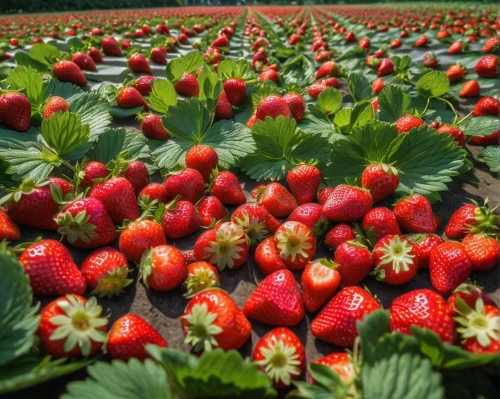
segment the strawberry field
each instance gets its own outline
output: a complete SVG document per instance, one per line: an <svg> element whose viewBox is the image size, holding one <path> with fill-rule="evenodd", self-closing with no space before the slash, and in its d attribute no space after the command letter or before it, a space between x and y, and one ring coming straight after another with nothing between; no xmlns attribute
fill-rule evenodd
<svg viewBox="0 0 500 399"><path fill-rule="evenodd" d="M500 127L497 7L485 5L400 5L377 6L195 7L5 16L0 19L0 394L6 398L119 399L292 398L459 399L500 397L500 344L499 217Z"/></svg>

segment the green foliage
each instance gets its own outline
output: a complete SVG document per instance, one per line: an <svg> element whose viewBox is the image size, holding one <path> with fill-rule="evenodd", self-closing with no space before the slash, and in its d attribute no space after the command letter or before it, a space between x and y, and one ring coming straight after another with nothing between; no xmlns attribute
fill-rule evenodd
<svg viewBox="0 0 500 399"><path fill-rule="evenodd" d="M432 97L440 97L448 93L450 85L449 80L446 73L438 71L431 71L418 80L416 84L416 88L420 94L427 98Z"/></svg>
<svg viewBox="0 0 500 399"><path fill-rule="evenodd" d="M500 146L488 146L478 155L477 159L481 162L487 165L491 172L496 173L500 173Z"/></svg>
<svg viewBox="0 0 500 399"><path fill-rule="evenodd" d="M172 83L170 81L162 79L157 79L152 82L152 90L150 94L149 99L150 105L153 110L164 115L167 111L169 106L174 106L177 102L177 94Z"/></svg>
<svg viewBox="0 0 500 399"><path fill-rule="evenodd" d="M460 124L460 129L468 136L483 136L491 134L496 131L497 131L500 125L500 117L490 116L482 116L466 120Z"/></svg>
<svg viewBox="0 0 500 399"><path fill-rule="evenodd" d="M68 112L57 112L48 119L43 119L41 129L42 135L45 141L51 149L55 151L59 156L63 157L79 146L87 143L89 136L89 126L82 124L80 115Z"/></svg>
<svg viewBox="0 0 500 399"><path fill-rule="evenodd" d="M338 111L342 104L342 95L337 89L329 87L321 92L317 99L318 106L324 114L331 115Z"/></svg>
<svg viewBox="0 0 500 399"><path fill-rule="evenodd" d="M385 87L379 94L378 99L381 116L380 119L385 121L394 122L406 114L410 107L411 103L411 99L408 94L404 93L402 89L394 85L390 85Z"/></svg>
<svg viewBox="0 0 500 399"><path fill-rule="evenodd" d="M184 73L193 73L204 64L203 54L193 51L182 57L177 58L169 62L166 68L166 75L167 79L173 83L177 83L180 79Z"/></svg>
<svg viewBox="0 0 500 399"><path fill-rule="evenodd" d="M42 77L36 70L29 66L18 66L8 74L6 81L7 86L14 90L25 90L25 93L32 106L32 113L36 111L44 99L43 96L44 91L42 86L44 86Z"/></svg>
<svg viewBox="0 0 500 399"><path fill-rule="evenodd" d="M367 77L361 74L353 72L349 74L348 79L347 85L348 91L351 96L355 102L366 100L372 97L371 86Z"/></svg>

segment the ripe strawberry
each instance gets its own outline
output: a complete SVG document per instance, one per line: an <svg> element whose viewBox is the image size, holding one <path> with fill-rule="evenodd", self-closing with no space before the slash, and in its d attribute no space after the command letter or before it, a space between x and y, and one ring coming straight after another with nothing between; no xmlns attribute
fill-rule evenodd
<svg viewBox="0 0 500 399"><path fill-rule="evenodd" d="M69 107L67 102L64 98L56 96L51 96L48 100L43 110L43 118L48 119L49 119L51 115L57 112L64 112L69 111Z"/></svg>
<svg viewBox="0 0 500 399"><path fill-rule="evenodd" d="M338 293L334 297L323 309L311 324L311 332L315 337L339 346L348 347L352 347L358 334L355 322L363 320L364 316L371 313L380 308L380 304L368 292L361 288L353 286L344 288Z"/></svg>
<svg viewBox="0 0 500 399"><path fill-rule="evenodd" d="M49 177L47 180L49 181L53 188L61 192L62 196L64 197L73 192L74 188L74 186L66 180L62 178L54 177Z"/></svg>
<svg viewBox="0 0 500 399"><path fill-rule="evenodd" d="M231 78L224 82L223 86L228 100L233 106L237 106L242 103L245 97L246 93L247 86L244 80L240 78Z"/></svg>
<svg viewBox="0 0 500 399"><path fill-rule="evenodd" d="M19 228L11 218L0 208L0 241L6 240L11 241L15 241L19 239L21 235Z"/></svg>
<svg viewBox="0 0 500 399"><path fill-rule="evenodd" d="M91 56L87 54L81 52L77 52L72 55L72 62L73 62L82 70L97 71L95 63Z"/></svg>
<svg viewBox="0 0 500 399"><path fill-rule="evenodd" d="M257 120L264 121L267 116L268 116L274 119L281 115L287 118L289 117L290 111L287 102L282 98L278 96L272 95L263 99L260 103L258 107L256 112L256 116Z"/></svg>
<svg viewBox="0 0 500 399"><path fill-rule="evenodd" d="M499 36L495 36L486 40L486 41L482 49L483 54L484 53L491 53L495 52L499 49L500 45L500 38L497 37Z"/></svg>
<svg viewBox="0 0 500 399"><path fill-rule="evenodd" d="M437 128L436 133L444 133L449 134L458 145L462 147L465 146L466 141L466 137L464 133L461 130L454 126L448 125L443 125L438 130Z"/></svg>
<svg viewBox="0 0 500 399"><path fill-rule="evenodd" d="M463 245L460 243L451 241L440 244L431 251L429 266L430 275L432 286L439 292L444 295L449 295L462 283L468 278L472 270L472 265Z"/></svg>
<svg viewBox="0 0 500 399"><path fill-rule="evenodd" d="M216 120L220 120L224 119L228 120L232 118L233 112L232 106L230 102L228 101L227 96L224 91L219 96L215 111L215 118Z"/></svg>
<svg viewBox="0 0 500 399"><path fill-rule="evenodd" d="M140 73L145 73L150 75L151 73L151 68L146 58L143 54L139 53L133 53L128 60L127 65L133 72Z"/></svg>
<svg viewBox="0 0 500 399"><path fill-rule="evenodd" d="M95 63L104 63L104 61L101 53L98 48L93 47L89 47L88 51L89 55Z"/></svg>
<svg viewBox="0 0 500 399"><path fill-rule="evenodd" d="M451 44L448 50L448 54L454 54L461 53L463 50L462 40L457 40Z"/></svg>
<svg viewBox="0 0 500 399"><path fill-rule="evenodd" d="M195 76L191 73L185 72L177 83L175 83L174 87L178 94L187 97L198 97L199 93L199 85L198 81Z"/></svg>
<svg viewBox="0 0 500 399"><path fill-rule="evenodd" d="M319 359L312 362L313 363L320 364L328 367L337 374L344 383L350 383L355 377L355 373L353 365L348 354L344 352L336 352L323 357ZM311 376L313 383L315 382Z"/></svg>
<svg viewBox="0 0 500 399"><path fill-rule="evenodd" d="M160 116L155 114L146 114L143 119L140 126L142 132L146 137L159 140L169 140L169 134L162 124Z"/></svg>
<svg viewBox="0 0 500 399"><path fill-rule="evenodd" d="M135 80L133 87L143 96L146 96L150 94L152 90L152 83L156 78L150 75L144 75Z"/></svg>
<svg viewBox="0 0 500 399"><path fill-rule="evenodd" d="M344 184L341 184L336 187L323 206L323 215L333 221L343 222L344 221L354 221L361 218L372 208L373 200L368 190L357 187Z"/></svg>
<svg viewBox="0 0 500 399"><path fill-rule="evenodd" d="M56 78L57 78L62 82L67 82L78 85L83 86L87 84L87 81L83 73L79 67L74 62L63 59L55 64L53 68L53 72Z"/></svg>
<svg viewBox="0 0 500 399"><path fill-rule="evenodd" d="M210 184L208 189L211 194L216 197L225 205L237 205L245 203L246 199L237 177L234 173L227 171L220 172L216 169L212 171Z"/></svg>
<svg viewBox="0 0 500 399"><path fill-rule="evenodd" d="M267 222L268 218L272 217L263 206L256 204L243 204L234 211L231 217L231 221L241 227L247 235L251 245L255 245L269 235L270 233L267 228Z"/></svg>
<svg viewBox="0 0 500 399"><path fill-rule="evenodd" d="M318 194L317 197L319 204L323 206L328 198L335 189L334 187L326 187L322 189L321 189Z"/></svg>
<svg viewBox="0 0 500 399"><path fill-rule="evenodd" d="M94 179L102 179L108 176L109 172L106 167L102 162L88 162L83 165L83 169L80 173L81 181L80 186L83 188L87 188L91 187L94 183L93 182Z"/></svg>
<svg viewBox="0 0 500 399"><path fill-rule="evenodd" d="M17 92L7 92L7 93L0 95L0 121L19 132L25 132L30 128L31 108L30 102L24 94Z"/></svg>
<svg viewBox="0 0 500 399"><path fill-rule="evenodd" d="M447 38L445 37L449 37L449 35L450 35L448 31L442 30L437 33L436 38L441 40L442 39Z"/></svg>
<svg viewBox="0 0 500 399"><path fill-rule="evenodd" d="M495 237L489 237L483 234L469 234L461 241L472 265L472 270L477 271L483 271L491 269L499 264L500 256L500 245L498 241Z"/></svg>
<svg viewBox="0 0 500 399"><path fill-rule="evenodd" d="M191 202L182 200L174 199L173 201L166 205L161 221L161 225L165 234L169 238L180 238L188 235L198 230L201 226L201 219L195 207Z"/></svg>
<svg viewBox="0 0 500 399"><path fill-rule="evenodd" d="M325 233L328 228L329 222L322 214L322 209L321 205L314 203L307 203L297 207L289 216L286 221L295 221L300 222L306 225L311 231L314 234L315 238L320 239Z"/></svg>
<svg viewBox="0 0 500 399"><path fill-rule="evenodd" d="M401 233L396 217L393 212L388 209L383 207L371 209L364 217L362 223L362 227L365 234L370 243L374 244L387 235L401 235Z"/></svg>
<svg viewBox="0 0 500 399"><path fill-rule="evenodd" d="M98 351L107 338L105 326L108 322L108 318L101 318L102 308L97 302L96 297L91 297L88 301L84 298L78 295L67 295L50 302L41 312L41 321L36 334L38 335L46 353L55 358L61 358L65 357L72 358L92 355Z"/></svg>
<svg viewBox="0 0 500 399"><path fill-rule="evenodd" d="M460 98L472 98L476 97L480 95L480 88L479 83L475 80L469 80L464 83L464 84L459 94Z"/></svg>
<svg viewBox="0 0 500 399"><path fill-rule="evenodd" d="M492 145L499 145L500 143L500 130L499 130L497 131L496 131L491 134L484 136L474 136L470 137L469 141L469 145L487 146Z"/></svg>
<svg viewBox="0 0 500 399"><path fill-rule="evenodd" d="M120 89L117 99L117 106L123 109L128 109L137 107L142 106L146 108L148 107L146 100L142 97L141 93L135 88L130 86L125 86Z"/></svg>
<svg viewBox="0 0 500 399"><path fill-rule="evenodd" d="M457 298L461 298L469 307L474 308L476 303L478 299L481 299L485 305L497 306L493 300L483 293L482 288L476 285L469 284L467 283L463 283L457 287L453 293L449 296L448 301L448 306L450 314L454 317L460 315L456 310L456 306L455 302Z"/></svg>
<svg viewBox="0 0 500 399"><path fill-rule="evenodd" d="M426 35L422 35L424 36L419 37L416 41L414 46L417 47L423 47L427 45L428 43L428 39Z"/></svg>
<svg viewBox="0 0 500 399"><path fill-rule="evenodd" d="M394 192L398 187L400 180L398 172L394 167L385 164L375 163L367 166L363 172L362 177L362 186L370 192L373 202L377 202L385 198Z"/></svg>
<svg viewBox="0 0 500 399"><path fill-rule="evenodd" d="M274 241L274 237L268 237L258 244L255 250L254 258L256 264L259 269L263 274L268 275L278 270L287 269L286 265L279 255Z"/></svg>
<svg viewBox="0 0 500 399"><path fill-rule="evenodd" d="M198 170L201 174L205 183L210 180L210 175L213 169L217 168L218 160L218 156L216 151L212 147L204 145L199 144L192 147L186 154L185 159L186 167L189 168Z"/></svg>
<svg viewBox="0 0 500 399"><path fill-rule="evenodd" d="M411 129L421 127L419 126L425 125L425 122L421 119L417 117L410 115L405 115L396 121L396 127L398 131L398 134L407 133L411 130Z"/></svg>
<svg viewBox="0 0 500 399"><path fill-rule="evenodd" d="M355 240L355 232L353 227L349 225L345 224L340 224L335 226L326 234L325 239L325 244L329 247L335 250L344 242L349 241Z"/></svg>
<svg viewBox="0 0 500 399"><path fill-rule="evenodd" d="M443 343L454 344L454 327L453 320L448 310L446 301L437 293L429 289L418 289L406 293L396 298L392 303L390 309L390 325L391 331L399 331L404 334L410 334L410 327L413 325L420 328L430 329L435 332Z"/></svg>
<svg viewBox="0 0 500 399"><path fill-rule="evenodd" d="M103 51L107 56L120 57L122 56L122 52L118 43L114 37L110 36L107 36L102 39L101 47Z"/></svg>
<svg viewBox="0 0 500 399"><path fill-rule="evenodd" d="M398 285L407 283L416 275L418 268L418 256L410 241L405 238L398 235L387 235L380 240L375 246L373 252L373 257L375 268L372 274L376 276L376 279L391 285Z"/></svg>
<svg viewBox="0 0 500 399"><path fill-rule="evenodd" d="M325 82L321 80L310 85L307 90L309 96L315 99L320 95L322 91L326 89L328 87Z"/></svg>
<svg viewBox="0 0 500 399"><path fill-rule="evenodd" d="M300 164L287 173L286 181L292 193L299 204L302 204L314 202L319 185L321 181L321 174L317 167L313 165Z"/></svg>
<svg viewBox="0 0 500 399"><path fill-rule="evenodd" d="M482 207L477 204L466 204L457 209L451 216L445 229L445 234L448 238L455 239L463 239L467 234L476 233L495 234L499 228L499 218L488 209L488 202L486 199Z"/></svg>
<svg viewBox="0 0 500 399"><path fill-rule="evenodd" d="M433 52L429 52L424 55L423 62L424 66L430 68L436 68L439 62L437 57L435 53Z"/></svg>
<svg viewBox="0 0 500 399"><path fill-rule="evenodd" d="M333 295L339 286L342 277L338 270L339 265L331 262L324 258L312 262L307 265L301 277L301 284L305 306L308 311L314 312L320 309Z"/></svg>
<svg viewBox="0 0 500 399"><path fill-rule="evenodd" d="M138 196L138 201L139 203L143 202L148 203L155 200L159 203L167 204L168 198L164 184L153 182L155 183L150 183L145 186L141 191Z"/></svg>
<svg viewBox="0 0 500 399"><path fill-rule="evenodd" d="M389 75L395 71L395 67L391 60L387 58L386 58L381 61L379 68L378 66L377 76L380 77L378 78Z"/></svg>
<svg viewBox="0 0 500 399"><path fill-rule="evenodd" d="M149 172L145 164L139 160L128 162L127 169L121 172L120 172L119 176L127 179L132 185L134 189L136 195L138 195L144 187L148 184L149 176Z"/></svg>
<svg viewBox="0 0 500 399"><path fill-rule="evenodd" d="M158 291L168 291L173 289L180 285L187 277L186 261L181 251L174 247L169 245L160 245L144 252L139 267L141 278L143 282L146 286Z"/></svg>
<svg viewBox="0 0 500 399"><path fill-rule="evenodd" d="M291 272L287 270L277 270L263 279L246 301L243 307L243 312L247 317L265 324L279 326L293 326L299 323L303 318L305 314L304 306L296 283Z"/></svg>
<svg viewBox="0 0 500 399"><path fill-rule="evenodd" d="M429 259L431 251L437 246L444 242L439 236L432 234L411 234L405 237L407 239L412 243L414 250L418 258L418 267L421 269L428 269L429 265Z"/></svg>
<svg viewBox="0 0 500 399"><path fill-rule="evenodd" d="M298 206L296 200L284 186L278 183L271 183L265 187L264 192L257 198L257 203L264 206L271 215L275 217L286 217Z"/></svg>
<svg viewBox="0 0 500 399"><path fill-rule="evenodd" d="M59 227L58 233L65 237L72 246L79 248L94 248L104 246L113 242L116 238L116 229L110 216L101 202L93 198L83 198L67 204L56 217L56 222Z"/></svg>
<svg viewBox="0 0 500 399"><path fill-rule="evenodd" d="M303 118L305 112L306 106L305 102L303 98L300 94L291 92L284 95L282 97L288 105L290 111L291 117L295 119L298 122L302 122Z"/></svg>
<svg viewBox="0 0 500 399"><path fill-rule="evenodd" d="M316 79L320 79L326 77L334 77L338 76L338 72L339 73L337 64L333 61L329 60L331 61L327 61L320 65L320 66L316 73L315 78Z"/></svg>
<svg viewBox="0 0 500 399"><path fill-rule="evenodd" d="M217 197L213 196L205 196L197 203L196 208L200 217L201 222L201 226L205 227L209 227L220 221L224 219L228 216L228 211Z"/></svg>
<svg viewBox="0 0 500 399"><path fill-rule="evenodd" d="M118 359L126 361L131 358L136 358L142 361L149 357L147 352L144 347L149 344L156 345L160 347L168 347L167 343L155 328L142 318L134 314L127 313L119 318L113 325L108 334L108 339L106 345L106 352L110 355L112 359Z"/></svg>
<svg viewBox="0 0 500 399"><path fill-rule="evenodd" d="M498 73L498 58L493 55L486 55L479 60L475 66L474 70L478 76L485 78L493 78L497 77Z"/></svg>
<svg viewBox="0 0 500 399"><path fill-rule="evenodd" d="M59 241L45 239L28 246L21 255L19 260L30 280L31 287L34 295L63 295L69 293L81 295L84 293L86 286L85 280L68 251Z"/></svg>
<svg viewBox="0 0 500 399"><path fill-rule="evenodd" d="M164 183L168 197L173 198L180 196L179 199L188 201L195 205L204 195L205 185L201 173L194 169L188 168L169 175L166 179Z"/></svg>
<svg viewBox="0 0 500 399"><path fill-rule="evenodd" d="M185 290L184 296L187 298L191 298L200 292L207 289L219 287L219 280L217 268L205 261L196 261L187 265L188 276L185 281L183 286Z"/></svg>
<svg viewBox="0 0 500 399"><path fill-rule="evenodd" d="M436 221L433 216L431 203L423 196L418 194L414 194L403 198L395 205L394 210L393 210L399 225L403 231L411 233L435 233L437 229Z"/></svg>
<svg viewBox="0 0 500 399"><path fill-rule="evenodd" d="M167 62L166 56L167 52L167 48L162 46L158 46L160 47L153 47L151 50L150 54L150 58L154 63L162 65L166 65L168 61Z"/></svg>
<svg viewBox="0 0 500 399"><path fill-rule="evenodd" d="M256 344L253 354L253 361L259 366L260 370L268 375L272 382L274 388L278 389L290 386L292 380L299 379L306 366L305 353L304 347L300 339L290 330L284 327L278 327L264 335Z"/></svg>
<svg viewBox="0 0 500 399"><path fill-rule="evenodd" d="M368 274L371 270L373 265L372 255L366 246L355 241L347 241L340 244L336 249L334 259L336 264L338 264L338 270L342 277L341 285L345 287L359 284Z"/></svg>
<svg viewBox="0 0 500 399"><path fill-rule="evenodd" d="M119 239L119 245L120 251L124 254L126 258L134 262L140 262L142 256L145 251L158 246L166 244L165 234L164 233L162 227L158 222L151 220L139 220L130 222L121 233Z"/></svg>
<svg viewBox="0 0 500 399"><path fill-rule="evenodd" d="M316 241L310 229L304 224L300 222L291 221L287 221L277 229L274 235L274 239L277 251L280 257L290 270L301 270L306 266L308 262L312 260L316 251Z"/></svg>
<svg viewBox="0 0 500 399"><path fill-rule="evenodd" d="M446 70L446 74L450 82L456 82L462 80L465 76L467 71L465 67L459 64L453 64Z"/></svg>
<svg viewBox="0 0 500 399"><path fill-rule="evenodd" d="M472 116L476 117L481 116L496 116L500 115L500 108L498 99L496 98L485 96L480 99L475 106L472 112Z"/></svg>
<svg viewBox="0 0 500 399"><path fill-rule="evenodd" d="M238 349L247 341L251 334L251 325L245 316L228 294L219 289L210 289L201 292L194 296L187 305L184 315L180 318L186 338L184 343L192 345L195 352L198 352L202 350L209 351L215 347L219 347L225 351L232 349Z"/></svg>
<svg viewBox="0 0 500 399"><path fill-rule="evenodd" d="M369 51L370 49L370 39L366 37L364 38L363 38L358 41L358 45L366 51Z"/></svg>
<svg viewBox="0 0 500 399"><path fill-rule="evenodd" d="M384 89L385 85L382 79L378 78L372 84L372 92L376 94L378 94Z"/></svg>
<svg viewBox="0 0 500 399"><path fill-rule="evenodd" d="M102 202L114 222L121 224L126 220L136 220L139 216L138 207L136 201L134 189L130 182L126 179L122 177L113 177L108 180L95 184L89 192L89 196Z"/></svg>
<svg viewBox="0 0 500 399"><path fill-rule="evenodd" d="M280 78L277 72L271 69L267 69L269 70L264 70L260 73L259 80L260 82L264 82L268 80L272 81L278 85L280 84Z"/></svg>

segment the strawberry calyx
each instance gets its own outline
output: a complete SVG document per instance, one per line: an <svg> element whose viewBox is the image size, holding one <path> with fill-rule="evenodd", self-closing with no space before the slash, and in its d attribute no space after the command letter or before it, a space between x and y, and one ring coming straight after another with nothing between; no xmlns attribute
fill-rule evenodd
<svg viewBox="0 0 500 399"><path fill-rule="evenodd" d="M266 220L261 221L259 217L254 217L253 216L251 220L248 212L244 212L241 218L237 217L234 217L234 222L242 228L249 238L252 246L263 240L265 238L270 234L266 227Z"/></svg>
<svg viewBox="0 0 500 399"><path fill-rule="evenodd" d="M209 289L220 286L218 277L213 270L203 269L198 269L186 279L184 283L184 287L186 291L183 295L186 298L191 298L200 292Z"/></svg>
<svg viewBox="0 0 500 399"><path fill-rule="evenodd" d="M9 193L0 199L0 206L5 204L11 201L17 202L21 199L22 195L29 195L34 192L35 189L41 187L51 184L49 180L40 182L33 179L26 179L21 182L20 186L13 190Z"/></svg>
<svg viewBox="0 0 500 399"><path fill-rule="evenodd" d="M383 254L380 259L381 261L372 273L380 281L385 279L385 270L381 269L381 266L386 265L391 265L394 272L398 273L410 271L410 265L414 263L415 254L409 254L413 249L413 245L408 240L404 239L397 235L396 235L387 243L379 248L378 248Z"/></svg>
<svg viewBox="0 0 500 399"><path fill-rule="evenodd" d="M153 266L152 263L153 262L152 255L152 250L150 249L145 251L144 252L141 259L141 260L139 264L139 279L142 279L143 283L146 287L149 287L147 280L148 278L152 273Z"/></svg>
<svg viewBox="0 0 500 399"><path fill-rule="evenodd" d="M206 193L209 194L211 192L213 184L219 173L219 171L217 167L210 172L209 182L206 185Z"/></svg>
<svg viewBox="0 0 500 399"><path fill-rule="evenodd" d="M287 346L281 339L277 339L273 336L267 347L261 347L260 351L264 358L256 363L263 367L266 374L270 377L273 382L278 383L282 382L285 385L290 385L293 376L297 376L301 374L301 372L298 366L300 365L299 355L294 346Z"/></svg>
<svg viewBox="0 0 500 399"><path fill-rule="evenodd" d="M57 225L59 226L58 233L65 237L73 245L78 239L88 244L93 239L99 238L98 234L94 232L97 226L89 222L91 215L87 215L87 211L83 210L74 216L69 212L65 212L59 216L56 220Z"/></svg>
<svg viewBox="0 0 500 399"><path fill-rule="evenodd" d="M474 217L475 221L474 225L466 226L470 228L470 232L475 234L482 233L488 236L496 237L499 232L500 226L499 228L500 221L499 217L493 213L498 207L498 206L491 210L488 207L488 199L486 198L482 207L478 205L474 211L475 215Z"/></svg>
<svg viewBox="0 0 500 399"><path fill-rule="evenodd" d="M216 313L209 312L206 303L194 305L189 314L183 317L185 322L189 323L189 325L184 327L187 332L184 342L193 346L193 351L198 352L202 350L206 351L210 351L215 347L219 346L218 342L216 341L215 336L223 332L223 329L215 324L214 323L218 316Z"/></svg>
<svg viewBox="0 0 500 399"><path fill-rule="evenodd" d="M291 258L292 263L299 255L306 259L309 254L305 251L312 248L312 244L309 242L310 238L309 233L310 233L309 229L305 229L300 226L296 229L288 226L283 231L279 232L275 237L277 244L276 246L279 251L279 256L283 259Z"/></svg>
<svg viewBox="0 0 500 399"><path fill-rule="evenodd" d="M98 330L99 327L103 327L108 323L108 319L100 317L103 308L97 302L96 298L92 297L85 303L80 299L72 295L66 295L67 302L62 300L57 302L58 306L65 314L52 317L49 321L52 324L58 326L52 334L49 339L54 341L64 339L64 351L69 352L78 345L82 354L86 356L90 354L91 346L92 342L106 342L107 336L105 332Z"/></svg>
<svg viewBox="0 0 500 399"><path fill-rule="evenodd" d="M97 295L101 297L107 297L109 298L115 295L118 295L122 293L124 288L131 284L133 281L133 279L127 279L128 273L128 267L118 267L111 271L106 272L103 276L98 279L96 288L91 292L91 295Z"/></svg>
<svg viewBox="0 0 500 399"><path fill-rule="evenodd" d="M246 243L246 236L242 228L233 223L230 225L223 226L216 232L215 241L211 241L205 251L208 255L208 261L213 264L217 265L218 269L222 271L225 267L232 268L234 265L234 261L241 258L240 252L244 251L244 248L240 244Z"/></svg>

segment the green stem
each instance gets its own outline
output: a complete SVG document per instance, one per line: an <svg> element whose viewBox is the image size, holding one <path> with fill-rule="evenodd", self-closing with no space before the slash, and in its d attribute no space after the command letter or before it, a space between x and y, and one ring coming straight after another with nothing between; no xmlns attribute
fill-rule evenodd
<svg viewBox="0 0 500 399"><path fill-rule="evenodd" d="M457 117L458 119L458 114L455 109L451 102L443 98L439 97L434 97L438 100L445 102L447 104L448 104L455 116L454 121L453 119L453 124L455 124Z"/></svg>
<svg viewBox="0 0 500 399"><path fill-rule="evenodd" d="M423 111L419 115L420 118L422 118L425 114L430 104L430 100L434 97L429 97L427 100L426 106L425 107Z"/></svg>
<svg viewBox="0 0 500 399"><path fill-rule="evenodd" d="M74 173L77 173L77 169L67 161L61 158L60 159L61 163L69 169Z"/></svg>
<svg viewBox="0 0 500 399"><path fill-rule="evenodd" d="M472 116L472 112L471 112L468 114L463 118L459 121L455 123L455 120L453 124L456 125L458 125L468 119Z"/></svg>

